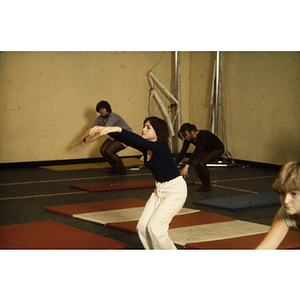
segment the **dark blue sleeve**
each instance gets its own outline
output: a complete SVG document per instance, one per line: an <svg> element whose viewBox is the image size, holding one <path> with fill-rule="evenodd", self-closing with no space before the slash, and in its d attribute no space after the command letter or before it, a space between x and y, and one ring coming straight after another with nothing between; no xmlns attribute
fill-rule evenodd
<svg viewBox="0 0 300 300"><path fill-rule="evenodd" d="M147 140L142 137L141 136L123 129L121 133L110 133L109 135L115 139L127 145L139 150L143 152L146 150L150 150L154 152L159 153L162 155L165 153L165 148L161 142L152 142Z"/></svg>
<svg viewBox="0 0 300 300"><path fill-rule="evenodd" d="M124 136L124 134L120 133L111 133L108 135L120 142L125 144L142 152L144 152L148 149L141 147L133 142L129 139ZM126 131L123 128L122 132Z"/></svg>

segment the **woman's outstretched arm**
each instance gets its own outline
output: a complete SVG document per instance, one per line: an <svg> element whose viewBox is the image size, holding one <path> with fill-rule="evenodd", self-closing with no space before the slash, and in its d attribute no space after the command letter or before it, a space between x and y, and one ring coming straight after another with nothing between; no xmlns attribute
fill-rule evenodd
<svg viewBox="0 0 300 300"><path fill-rule="evenodd" d="M263 241L260 243L256 249L277 249L280 244L286 235L289 229L284 223L281 219L278 213L275 216L269 232L268 233L265 237Z"/></svg>
<svg viewBox="0 0 300 300"><path fill-rule="evenodd" d="M94 127L90 129L89 135L92 136L93 136L98 133L99 135L99 137L106 135L110 133L117 132L122 132L122 128L120 127L114 126L110 127L98 126L94 126Z"/></svg>

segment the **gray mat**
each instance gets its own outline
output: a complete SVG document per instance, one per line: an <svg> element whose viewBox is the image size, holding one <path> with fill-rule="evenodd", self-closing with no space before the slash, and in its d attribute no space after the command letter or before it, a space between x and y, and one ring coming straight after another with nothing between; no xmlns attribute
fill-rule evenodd
<svg viewBox="0 0 300 300"><path fill-rule="evenodd" d="M266 193L248 194L243 195L228 197L216 198L212 199L200 200L194 202L194 204L202 205L212 207L225 209L233 211L252 209L256 208L265 207L276 206L280 206L280 202L279 197L275 192L264 192Z"/></svg>

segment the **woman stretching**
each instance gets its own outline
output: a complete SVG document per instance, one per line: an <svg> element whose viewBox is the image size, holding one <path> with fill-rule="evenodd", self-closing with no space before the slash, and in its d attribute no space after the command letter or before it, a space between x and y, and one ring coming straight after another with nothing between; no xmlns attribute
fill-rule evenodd
<svg viewBox="0 0 300 300"><path fill-rule="evenodd" d="M91 127L87 129L87 130L75 146L81 145L86 142L90 142L96 139L86 140L89 135L90 128L91 128L97 125L104 126L119 126L129 131L132 131L128 125L122 118L122 117L115 113L113 113L110 104L106 101L103 100L98 103L96 107L96 111L100 114L94 122ZM111 168L107 173L122 175L126 175L127 171L121 159L117 154L120 151L126 148L127 144L123 144L118 141L111 138L105 140L100 149L100 152L105 160L110 164Z"/></svg>
<svg viewBox="0 0 300 300"><path fill-rule="evenodd" d="M178 133L178 137L184 140L183 147L176 160L176 163L179 164L183 158L192 142L196 147L193 153L190 157L189 160L185 166L181 171L181 175L184 177L188 176L188 170L191 164L194 164L195 170L198 176L202 183L202 186L195 191L202 192L211 191L210 175L206 164L214 161L222 155L224 151L224 147L223 143L219 139L219 138L209 131L205 130L197 130L196 126L189 123L184 123L181 127Z"/></svg>
<svg viewBox="0 0 300 300"><path fill-rule="evenodd" d="M180 211L184 204L187 196L187 188L185 180L180 175L176 164L168 145L169 130L166 122L156 117L149 117L144 120L143 126L142 137L119 127L108 127L96 126L91 129L89 134L93 136L96 134L102 136L108 134L117 140L143 152L145 166L150 169L156 180L156 188L152 193L146 204L137 226L137 231L140 239L145 249L177 249L168 234L169 224L174 216Z"/></svg>

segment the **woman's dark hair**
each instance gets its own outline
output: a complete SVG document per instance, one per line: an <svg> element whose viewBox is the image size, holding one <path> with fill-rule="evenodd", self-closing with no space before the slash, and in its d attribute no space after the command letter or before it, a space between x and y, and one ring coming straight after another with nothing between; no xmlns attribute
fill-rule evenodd
<svg viewBox="0 0 300 300"><path fill-rule="evenodd" d="M158 138L157 141L168 144L169 135L169 131L167 123L163 120L157 117L153 117L148 117L144 120L143 125L145 125L145 124L148 120L155 131Z"/></svg>
<svg viewBox="0 0 300 300"><path fill-rule="evenodd" d="M106 101L103 100L99 102L96 107L96 110L99 114L99 110L102 108L105 108L107 111L108 112L110 113L112 110L110 104Z"/></svg>
<svg viewBox="0 0 300 300"><path fill-rule="evenodd" d="M188 123L183 123L178 133L178 137L181 139L184 139L184 134L187 130L190 134L193 129L193 131L197 131L197 129L195 125Z"/></svg>

